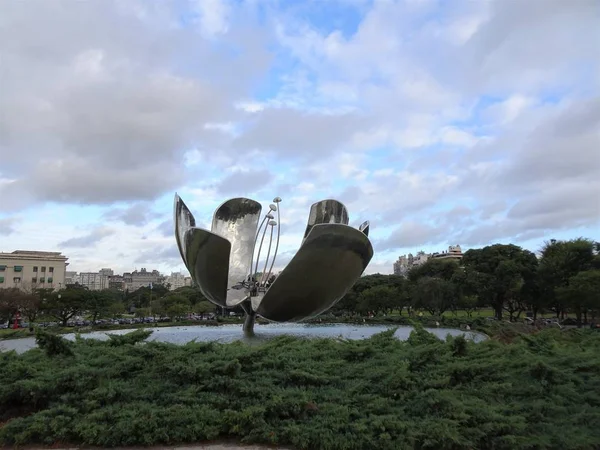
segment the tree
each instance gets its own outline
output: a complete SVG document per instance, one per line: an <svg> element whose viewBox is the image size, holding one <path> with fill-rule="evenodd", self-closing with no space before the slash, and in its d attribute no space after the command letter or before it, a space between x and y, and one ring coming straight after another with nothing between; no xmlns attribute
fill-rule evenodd
<svg viewBox="0 0 600 450"><path fill-rule="evenodd" d="M558 317L565 312L566 307L564 291L561 296L557 295L560 288L567 287L571 278L581 272L594 268L596 259L595 250L595 244L592 240L581 238L567 241L553 241L545 243L541 251L541 257L538 270L540 293L546 299L546 303L552 308Z"/></svg>
<svg viewBox="0 0 600 450"><path fill-rule="evenodd" d="M60 290L56 293L52 293L43 305L43 309L50 315L54 317L61 322L62 326L66 326L69 320L84 310L85 304L86 296L89 291L85 288L80 286L74 286Z"/></svg>
<svg viewBox="0 0 600 450"><path fill-rule="evenodd" d="M18 299L21 293L17 288L7 288L5 289L0 289L0 317L10 323L13 319L13 318L17 313L19 309Z"/></svg>
<svg viewBox="0 0 600 450"><path fill-rule="evenodd" d="M42 303L42 298L34 293L28 293L22 292L18 299L18 303L19 309L23 315L28 319L31 329L31 324L35 321L40 311Z"/></svg>
<svg viewBox="0 0 600 450"><path fill-rule="evenodd" d="M91 317L92 322L94 325L100 317L104 317L110 314L111 306L115 301L113 293L107 290L103 290L99 291L88 291L83 294L83 308Z"/></svg>
<svg viewBox="0 0 600 450"><path fill-rule="evenodd" d="M361 292L358 303L358 310L363 314L372 311L377 313L382 312L389 312L395 309L400 309L404 306L401 303L401 298L399 290L388 285L380 285L368 288Z"/></svg>
<svg viewBox="0 0 600 450"><path fill-rule="evenodd" d="M575 312L577 320L578 327L582 327L582 315L589 310L596 312L600 309L600 270L590 270L586 271L582 271L570 278L567 285L557 289L557 296L560 301Z"/></svg>
<svg viewBox="0 0 600 450"><path fill-rule="evenodd" d="M470 279L474 284L477 295L494 309L496 318L501 321L503 310L508 310L511 320L525 308L522 293L526 285L535 282L535 278L537 266L537 259L533 253L511 244L506 245L496 244L479 249L472 249L465 252L462 262L469 273Z"/></svg>
<svg viewBox="0 0 600 450"><path fill-rule="evenodd" d="M214 312L215 308L215 305L210 302L206 300L207 301L203 301L196 303L193 307L193 311L198 314L203 315L209 313Z"/></svg>
<svg viewBox="0 0 600 450"><path fill-rule="evenodd" d="M413 282L423 277L441 278L442 279L449 280L460 270L458 262L454 260L432 258L428 260L423 264L415 267L410 270L407 277Z"/></svg>
<svg viewBox="0 0 600 450"><path fill-rule="evenodd" d="M450 281L440 278L425 276L420 278L414 283L412 293L412 306L417 309L424 309L432 315L441 315L446 311L451 309L456 299L456 292L454 286Z"/></svg>
<svg viewBox="0 0 600 450"><path fill-rule="evenodd" d="M458 297L458 303L457 305L458 309L464 310L468 317L472 317L472 313L477 309L478 304L478 300L477 296L473 295L462 295Z"/></svg>

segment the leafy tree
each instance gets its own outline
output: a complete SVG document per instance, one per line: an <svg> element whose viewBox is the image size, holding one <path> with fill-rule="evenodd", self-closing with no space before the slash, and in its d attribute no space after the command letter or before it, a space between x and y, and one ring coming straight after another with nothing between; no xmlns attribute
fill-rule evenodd
<svg viewBox="0 0 600 450"><path fill-rule="evenodd" d="M85 309L87 295L89 292L86 288L79 286L71 286L50 295L43 304L43 309L50 315L54 317L61 322L62 326L66 326L69 320L81 312Z"/></svg>
<svg viewBox="0 0 600 450"><path fill-rule="evenodd" d="M91 317L92 323L96 323L99 318L108 316L110 313L111 305L116 302L112 292L108 290L102 290L100 291L87 291L83 296L83 307Z"/></svg>
<svg viewBox="0 0 600 450"><path fill-rule="evenodd" d="M557 288L557 298L570 309L574 311L576 315L578 328L582 326L582 317L583 313L589 310L596 312L600 309L600 270L589 270L580 272L569 279L568 285Z"/></svg>
<svg viewBox="0 0 600 450"><path fill-rule="evenodd" d="M39 296L32 293L22 293L18 298L18 302L19 310L28 320L31 325L36 319L39 313L41 308L42 300Z"/></svg>
<svg viewBox="0 0 600 450"><path fill-rule="evenodd" d="M478 295L482 299L494 309L496 318L501 321L503 310L507 310L512 318L525 309L524 302L522 297L524 286L534 282L537 268L537 259L533 253L511 244L506 245L496 244L479 249L472 249L465 252L462 262L469 273Z"/></svg>
<svg viewBox="0 0 600 450"><path fill-rule="evenodd" d="M412 300L412 306L417 309L424 309L432 315L441 315L446 311L451 309L456 300L456 291L453 284L448 280L427 276L419 278L413 285Z"/></svg>
<svg viewBox="0 0 600 450"><path fill-rule="evenodd" d="M21 294L17 288L7 288L5 289L0 289L0 317L10 323L13 319L14 315L17 313L19 308L18 299Z"/></svg>
<svg viewBox="0 0 600 450"><path fill-rule="evenodd" d="M564 292L560 297L557 290L569 285L569 280L580 272L592 269L595 265L596 258L595 251L595 243L589 239L579 238L574 240L564 241L555 241L547 242L542 249L538 272L541 295L546 299L546 303L552 308L558 317L565 312L567 306L564 301L566 298Z"/></svg>
<svg viewBox="0 0 600 450"><path fill-rule="evenodd" d="M451 280L458 270L460 270L458 262L454 260L432 258L428 260L423 264L415 267L410 270L408 274L408 279L414 282L423 277L440 278L446 280Z"/></svg>
<svg viewBox="0 0 600 450"><path fill-rule="evenodd" d="M473 312L477 309L479 299L474 295L462 295L458 297L458 301L457 305L458 309L465 311L468 317L471 317Z"/></svg>
<svg viewBox="0 0 600 450"><path fill-rule="evenodd" d="M387 285L381 285L368 288L361 292L359 299L358 308L360 312L365 313L372 311L377 313L382 312L388 312L396 309L400 309L404 306L400 303L401 299L398 289L392 287Z"/></svg>
<svg viewBox="0 0 600 450"><path fill-rule="evenodd" d="M193 305L193 311L198 314L204 315L205 314L210 313L215 311L215 305L208 301L202 301Z"/></svg>

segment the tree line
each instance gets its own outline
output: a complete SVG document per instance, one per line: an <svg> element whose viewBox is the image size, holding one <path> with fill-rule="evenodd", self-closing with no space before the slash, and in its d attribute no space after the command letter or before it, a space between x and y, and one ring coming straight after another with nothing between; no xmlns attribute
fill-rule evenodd
<svg viewBox="0 0 600 450"><path fill-rule="evenodd" d="M26 290L14 288L0 289L0 322L12 322L19 315L21 319L31 324L41 320L54 320L65 326L76 317L85 316L90 322L94 323L101 319L122 317L125 313L134 313L138 316L180 317L190 313L202 314L214 311L215 307L202 296L196 288L184 287L171 291L164 285L154 285L152 289L143 287L131 292L125 292L114 289L108 289L93 291L79 285L70 285L65 288L55 291L51 289L32 289Z"/></svg>
<svg viewBox="0 0 600 450"><path fill-rule="evenodd" d="M431 259L410 271L407 277L379 274L363 276L332 310L334 314L362 315L395 312L412 314L417 311L439 316L448 311L464 310L469 315L478 308L492 308L497 319L502 320L507 314L510 321L518 319L524 311L530 311L535 321L539 313L553 311L559 318L568 313L574 314L579 325L598 316L600 311L600 243L580 238L567 241L552 241L545 244L538 255L515 245L497 244L467 251L460 262L441 259ZM93 322L102 318L116 318L127 312L134 312L139 316L182 317L191 313L202 314L218 311L195 287L184 287L171 291L164 285L146 286L129 293L115 290L90 291L81 286L73 285L57 291L49 289L20 290L16 289L0 289L0 321L12 321L17 313L32 324L41 317L51 317L65 326L76 316L84 315Z"/></svg>
<svg viewBox="0 0 600 450"><path fill-rule="evenodd" d="M465 252L461 261L438 259L431 259L409 271L407 278L393 275L378 275L363 276L346 296L335 307L334 311L364 314L369 312L382 313L394 311L425 311L438 316L447 311L465 310L469 316L477 308L493 308L495 317L499 320L508 315L509 320L516 320L525 311L530 312L534 321L541 312L554 312L558 318L568 313L574 314L579 325L600 315L600 244L589 239L579 238L567 241L552 241L545 243L538 255L515 245L496 244Z"/></svg>

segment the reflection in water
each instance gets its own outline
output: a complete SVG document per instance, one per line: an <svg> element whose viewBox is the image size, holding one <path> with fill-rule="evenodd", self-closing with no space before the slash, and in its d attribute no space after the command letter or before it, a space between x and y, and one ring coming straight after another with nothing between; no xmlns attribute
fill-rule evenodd
<svg viewBox="0 0 600 450"><path fill-rule="evenodd" d="M178 344L184 344L194 340L199 342L214 341L224 343L240 340L244 341L255 342L283 335L305 337L359 339L367 338L393 327L385 325L318 324L320 325L287 323L283 324L255 325L256 338L244 338L240 325L206 326L189 326L154 328L146 328L154 332L147 340ZM443 340L449 334L453 336L462 335L475 342L480 342L486 339L485 335L478 333L446 328L425 329ZM35 347L35 341L33 337L13 340L0 341L0 350L16 350L19 354ZM81 337L104 340L108 339L107 334L124 334L133 331L133 329L84 333ZM394 334L399 340L407 340L413 327L400 326ZM68 334L63 336L71 341L75 338L74 334Z"/></svg>

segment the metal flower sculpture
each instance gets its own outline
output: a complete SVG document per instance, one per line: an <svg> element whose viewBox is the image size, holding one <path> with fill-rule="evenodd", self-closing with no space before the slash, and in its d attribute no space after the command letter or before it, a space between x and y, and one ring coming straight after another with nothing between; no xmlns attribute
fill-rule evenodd
<svg viewBox="0 0 600 450"><path fill-rule="evenodd" d="M301 247L283 271L275 277L273 270L280 242L280 198L276 197L261 221L260 216L262 207L258 202L245 198L235 198L226 201L215 211L210 231L196 227L195 218L180 197L176 194L174 208L175 236L183 260L195 284L207 299L225 309L241 305L246 313L244 332L252 336L255 315L275 322L296 321L316 316L331 307L344 296L364 271L373 255L372 244L368 238L369 221L362 223L358 230L348 226L349 219L346 207L336 200L323 200L312 205ZM261 255L266 246L266 258L261 262ZM264 240L268 233L268 244Z"/></svg>

